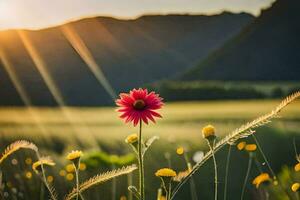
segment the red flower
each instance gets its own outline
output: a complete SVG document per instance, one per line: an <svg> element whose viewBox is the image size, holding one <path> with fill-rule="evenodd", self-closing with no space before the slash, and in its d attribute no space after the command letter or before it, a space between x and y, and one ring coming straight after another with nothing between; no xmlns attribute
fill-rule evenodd
<svg viewBox="0 0 300 200"><path fill-rule="evenodd" d="M163 105L162 99L159 95L154 92L152 92L148 93L147 89L143 89L139 88L141 89L133 89L129 94L127 93L122 93L120 94L120 98L116 100L116 104L120 107L116 110L121 113L120 118L124 119L126 123L130 122L134 122L133 123L135 127L139 122L141 120L147 124L148 124L148 120L150 120L155 123L154 117L158 117L162 118L160 114L154 111L155 110L160 109Z"/></svg>

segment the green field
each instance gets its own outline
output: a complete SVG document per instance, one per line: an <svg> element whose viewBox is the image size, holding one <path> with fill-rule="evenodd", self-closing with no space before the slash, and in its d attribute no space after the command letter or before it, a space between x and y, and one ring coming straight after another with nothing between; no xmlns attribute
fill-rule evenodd
<svg viewBox="0 0 300 200"><path fill-rule="evenodd" d="M55 108L35 108L29 109L21 107L17 108L0 108L0 132L3 137L8 138L15 137L20 139L21 137L37 139L44 137L58 137L65 140L71 140L76 137L85 139L87 145L92 145L94 138L100 139L104 141L118 141L122 140L129 134L137 131L137 129L128 124L124 124L118 117L118 114L113 107L95 108L82 108L68 107L63 109ZM196 142L194 139L201 140L200 133L201 127L207 124L214 124L217 128L218 134L223 135L228 133L235 128L248 121L272 110L281 100L254 100L246 101L225 101L197 102L167 103L161 112L164 118L158 120L156 124L151 124L144 127L144 133L149 136L156 135L166 139L180 139ZM300 101L293 103L282 112L281 119L277 119L271 126L281 129L297 130L300 118ZM44 134L41 132L41 127L46 129Z"/></svg>
<svg viewBox="0 0 300 200"><path fill-rule="evenodd" d="M75 149L80 149L87 153L96 150L101 150L111 154L123 155L129 153L130 149L124 142L124 138L129 134L138 130L129 124L125 125L118 117L114 107L90 108L42 108L2 107L0 111L1 152L12 140L27 139L37 144L44 155L50 155L58 163L55 169L48 172L55 177L54 185L58 188L58 192L61 196L72 187L72 183L65 184L63 179L58 176L58 172L67 163L64 159L66 152ZM152 124L143 127L146 138L157 134L161 139L154 145L146 158L146 174L148 186L147 191L153 199L160 182L153 175L155 170L168 165L163 153L169 152L171 155L172 165L177 171L185 169L184 161L176 156L175 151L176 147L182 145L187 148L189 157L196 151L207 149L201 135L201 128L208 124L212 124L217 128L217 133L220 138L244 123L271 111L281 100L247 100L243 101L182 102L172 103L167 103L162 110L163 119L157 120L157 124ZM261 143L276 172L279 172L282 166L287 165L292 166L295 160L292 142L294 136L298 142L300 134L300 101L295 101L281 113L281 118L276 119L266 127L258 129L257 136ZM235 150L231 172L235 174L231 179L232 184L229 189L231 193L231 199L238 199L240 190L237 191L235 187L240 187L246 168L247 156ZM195 178L197 187L202 188L199 192L199 199L211 199L213 194L213 186L212 167L210 161ZM84 194L93 199L112 199L104 190L111 190L111 183L107 183L102 186L104 191L98 188ZM31 169L23 165L17 168L8 168L11 162L7 161L3 169L10 169L6 174L6 179L13 178L16 172ZM98 168L88 168L82 175L84 179L112 167L103 165ZM126 178L122 177L118 182L117 199L121 195L126 193ZM223 175L226 151L221 151L218 155L221 176ZM190 193L187 185L178 195L177 199L188 198ZM29 193L35 194L40 188L32 186ZM23 153L17 153L14 158L24 160ZM248 199L255 189L249 184ZM252 178L257 174L257 170L253 170ZM220 183L222 189L223 179L221 177ZM283 148L278 148L279 144Z"/></svg>

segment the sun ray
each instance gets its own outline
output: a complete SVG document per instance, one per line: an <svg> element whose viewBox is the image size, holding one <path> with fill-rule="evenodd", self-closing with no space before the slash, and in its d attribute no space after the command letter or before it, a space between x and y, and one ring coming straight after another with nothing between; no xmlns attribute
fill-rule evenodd
<svg viewBox="0 0 300 200"><path fill-rule="evenodd" d="M1 46L0 47L0 61L2 61L3 65L3 66L12 82L18 93L21 99L25 105L28 113L30 117L34 120L33 121L38 128L44 136L48 133L47 132L42 122L38 112L33 108L33 105L30 97L26 91L14 68L14 67L9 60L9 59Z"/></svg>
<svg viewBox="0 0 300 200"><path fill-rule="evenodd" d="M71 127L73 131L79 135L83 135L90 132L90 130L86 124L85 124L83 119L80 119L82 126L76 126L77 120L76 122L71 111L67 106L63 97L63 96L60 91L48 70L48 66L47 65L42 58L35 47L32 43L26 31L22 30L17 30L18 34L25 48L29 54L36 68L37 68L50 91L58 105L64 117L67 121Z"/></svg>
<svg viewBox="0 0 300 200"><path fill-rule="evenodd" d="M114 101L116 97L116 93L106 78L103 72L102 71L100 66L95 60L88 48L83 41L70 24L65 24L67 25L62 26L62 31L64 35L73 47L83 60L92 72L100 84L101 84L111 97L113 101Z"/></svg>

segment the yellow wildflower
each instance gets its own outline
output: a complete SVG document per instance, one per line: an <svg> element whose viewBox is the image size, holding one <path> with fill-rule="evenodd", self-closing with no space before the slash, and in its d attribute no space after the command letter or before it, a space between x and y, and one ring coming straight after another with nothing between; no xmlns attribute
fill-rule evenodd
<svg viewBox="0 0 300 200"><path fill-rule="evenodd" d="M68 181L72 181L74 179L74 175L72 173L68 173L66 176L66 178Z"/></svg>
<svg viewBox="0 0 300 200"><path fill-rule="evenodd" d="M252 184L256 186L257 189L261 183L266 182L271 180L271 179L268 173L263 173L259 175L253 180Z"/></svg>
<svg viewBox="0 0 300 200"><path fill-rule="evenodd" d="M132 134L128 136L127 136L125 140L126 143L131 144L136 143L138 141L138 137L137 134Z"/></svg>
<svg viewBox="0 0 300 200"><path fill-rule="evenodd" d="M176 153L179 155L183 155L184 153L184 148L183 147L179 147L176 149Z"/></svg>
<svg viewBox="0 0 300 200"><path fill-rule="evenodd" d="M66 158L71 161L73 161L77 159L78 159L83 156L83 155L82 151L77 151L79 150L74 151L74 150L68 154Z"/></svg>
<svg viewBox="0 0 300 200"><path fill-rule="evenodd" d="M69 164L65 166L65 168L68 173L75 172L75 168L73 164Z"/></svg>
<svg viewBox="0 0 300 200"><path fill-rule="evenodd" d="M155 174L157 177L175 177L177 175L175 171L169 168L164 168L157 170Z"/></svg>
<svg viewBox="0 0 300 200"><path fill-rule="evenodd" d="M25 177L28 179L31 179L32 177L32 173L28 171L25 173Z"/></svg>
<svg viewBox="0 0 300 200"><path fill-rule="evenodd" d="M44 157L40 158L40 160L33 163L32 168L37 174L39 170L40 171L42 163L44 165L50 166L54 166L55 164L52 159L49 158L51 157Z"/></svg>
<svg viewBox="0 0 300 200"><path fill-rule="evenodd" d="M25 162L27 165L31 165L32 163L32 159L28 157L29 158L26 158Z"/></svg>
<svg viewBox="0 0 300 200"><path fill-rule="evenodd" d="M215 130L214 126L210 125L205 126L202 130L202 132L203 138L208 139L214 137L215 137Z"/></svg>
<svg viewBox="0 0 300 200"><path fill-rule="evenodd" d="M256 144L248 144L245 146L245 150L249 152L255 151L257 148Z"/></svg>
<svg viewBox="0 0 300 200"><path fill-rule="evenodd" d="M294 168L296 172L300 171L300 163L297 163L294 167Z"/></svg>
<svg viewBox="0 0 300 200"><path fill-rule="evenodd" d="M241 151L242 150L246 147L246 142L242 141L243 142L239 142L237 145L237 149Z"/></svg>
<svg viewBox="0 0 300 200"><path fill-rule="evenodd" d="M82 171L86 170L86 164L84 163L80 163L79 169Z"/></svg>
<svg viewBox="0 0 300 200"><path fill-rule="evenodd" d="M291 190L294 192L297 192L299 190L300 186L300 184L299 183L295 183L291 186Z"/></svg>
<svg viewBox="0 0 300 200"><path fill-rule="evenodd" d="M52 183L54 179L54 177L50 175L50 176L47 177L47 182Z"/></svg>
<svg viewBox="0 0 300 200"><path fill-rule="evenodd" d="M65 176L66 175L66 171L62 169L62 170L59 171L59 175L61 176Z"/></svg>

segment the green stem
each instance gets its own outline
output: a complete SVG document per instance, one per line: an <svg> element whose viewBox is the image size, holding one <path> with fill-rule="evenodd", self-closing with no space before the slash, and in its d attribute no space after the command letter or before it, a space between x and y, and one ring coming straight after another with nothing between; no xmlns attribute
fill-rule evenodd
<svg viewBox="0 0 300 200"><path fill-rule="evenodd" d="M127 176L127 181L128 187L132 185L132 175L130 172ZM133 199L132 192L131 193L128 189L128 200L132 200Z"/></svg>
<svg viewBox="0 0 300 200"><path fill-rule="evenodd" d="M138 156L139 172L139 191L141 198L141 200L145 200L144 182L144 166L143 162L142 147L142 121L140 120L139 134L138 145Z"/></svg>
<svg viewBox="0 0 300 200"><path fill-rule="evenodd" d="M116 178L113 178L112 181L112 200L116 200ZM114 170L115 170L115 166L113 163L112 168Z"/></svg>
<svg viewBox="0 0 300 200"><path fill-rule="evenodd" d="M196 200L198 199L197 194L195 188L195 182L193 177L192 177L189 182L190 182L190 188L191 196L192 200ZM192 171L192 167L191 163L190 163L186 153L184 153L184 157L187 167L187 169L189 172Z"/></svg>
<svg viewBox="0 0 300 200"><path fill-rule="evenodd" d="M227 198L227 187L228 181L229 167L230 163L231 151L232 147L231 149L231 145L229 145L227 157L226 162L226 166L225 177L224 192L224 200L228 199Z"/></svg>
<svg viewBox="0 0 300 200"><path fill-rule="evenodd" d="M295 193L296 197L296 200L299 200L299 192L297 192Z"/></svg>
<svg viewBox="0 0 300 200"><path fill-rule="evenodd" d="M76 181L76 187L77 193L76 200L78 200L79 196L79 175L78 170L74 164L75 169Z"/></svg>
<svg viewBox="0 0 300 200"><path fill-rule="evenodd" d="M41 183L40 194L40 200L44 200L44 187L45 187L43 183Z"/></svg>
<svg viewBox="0 0 300 200"><path fill-rule="evenodd" d="M169 193L167 188L166 185L164 178L161 178L162 184L162 188L164 189L166 197L167 198L169 197ZM169 199L167 199L167 200L168 200Z"/></svg>
<svg viewBox="0 0 300 200"><path fill-rule="evenodd" d="M264 153L255 135L253 133L252 136L261 154L267 165L269 169L272 174L273 178L276 179L276 175L271 167L271 166Z"/></svg>
<svg viewBox="0 0 300 200"><path fill-rule="evenodd" d="M76 182L77 197L75 198L78 199L80 195L81 200L84 200L84 198L79 189L79 172L80 160L77 168L74 163L75 170Z"/></svg>
<svg viewBox="0 0 300 200"><path fill-rule="evenodd" d="M196 189L196 186L194 178L193 177L188 181L190 181L190 185L191 195L191 199L194 200L198 200L198 198L197 193L195 187Z"/></svg>
<svg viewBox="0 0 300 200"><path fill-rule="evenodd" d="M215 192L214 199L217 200L218 198L218 177L217 164L214 152L214 150L215 138L212 143L208 140L208 145L210 149L211 153L212 151L212 155L214 166L214 171L215 179L214 177L215 187Z"/></svg>
<svg viewBox="0 0 300 200"><path fill-rule="evenodd" d="M167 200L170 200L171 196L171 192L172 188L171 190L172 186L172 183L170 179L169 184L168 193Z"/></svg>
<svg viewBox="0 0 300 200"><path fill-rule="evenodd" d="M244 194L246 187L247 183L251 168L252 164L252 156L253 155L249 154L249 159L248 163L247 170L243 185L241 196L241 200L243 200L244 196Z"/></svg>

